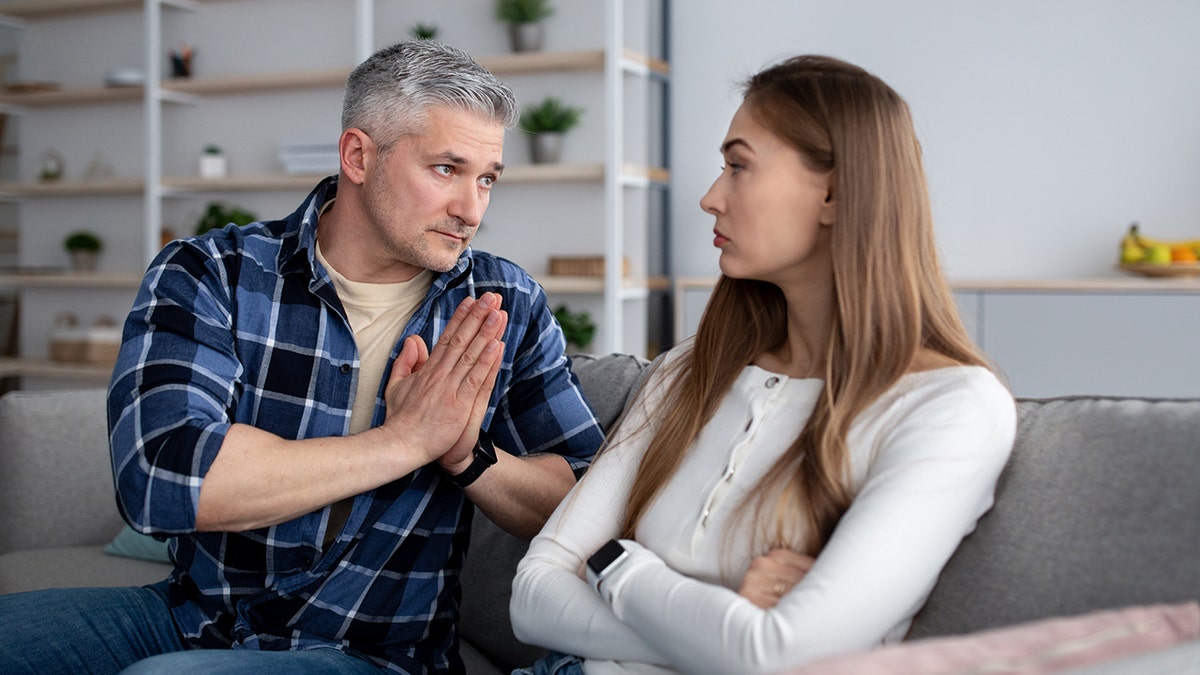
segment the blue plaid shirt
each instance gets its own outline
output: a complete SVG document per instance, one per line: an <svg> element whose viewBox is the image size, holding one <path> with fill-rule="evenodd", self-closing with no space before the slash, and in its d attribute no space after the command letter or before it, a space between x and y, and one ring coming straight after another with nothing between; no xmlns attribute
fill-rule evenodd
<svg viewBox="0 0 1200 675"><path fill-rule="evenodd" d="M200 488L232 422L246 423L288 439L347 435L359 366L353 333L330 278L313 256L318 210L336 192L336 177L321 182L294 214L285 219L226 229L169 244L150 265L124 328L123 342L109 391L108 417L118 504L124 518L140 532L169 537L174 561L168 602L185 639L194 647L281 650L332 646L367 657L380 666L407 673L462 671L457 649L458 578L464 560L473 508L432 464L355 498L346 525L326 551L322 544L330 515L329 507L271 527L239 533L201 533L194 530ZM562 335L549 310L543 290L513 262L468 249L452 270L437 277L405 330L433 345L463 297L498 292L509 315L502 365L484 424L497 446L513 454L552 453L562 455L579 476L602 441L602 433L567 365ZM374 425L383 422L383 381L375 403Z"/></svg>

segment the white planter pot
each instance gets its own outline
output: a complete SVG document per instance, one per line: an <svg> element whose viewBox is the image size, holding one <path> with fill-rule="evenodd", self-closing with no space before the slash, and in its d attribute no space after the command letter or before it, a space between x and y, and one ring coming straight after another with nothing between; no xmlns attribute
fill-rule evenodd
<svg viewBox="0 0 1200 675"><path fill-rule="evenodd" d="M537 134L530 135L530 145L531 161L535 164L549 164L558 163L561 159L563 139L564 134L557 132L545 132Z"/></svg>
<svg viewBox="0 0 1200 675"><path fill-rule="evenodd" d="M223 155L201 154L199 161L199 173L201 178L210 179L215 179L224 178L227 174L227 164L226 157Z"/></svg>
<svg viewBox="0 0 1200 675"><path fill-rule="evenodd" d="M523 23L509 24L509 34L512 51L517 52L540 51L543 46L544 33L541 21L533 23Z"/></svg>
<svg viewBox="0 0 1200 675"><path fill-rule="evenodd" d="M76 272L95 272L97 268L98 254L92 251L83 251L78 250L74 251L69 251L69 256L72 270Z"/></svg>

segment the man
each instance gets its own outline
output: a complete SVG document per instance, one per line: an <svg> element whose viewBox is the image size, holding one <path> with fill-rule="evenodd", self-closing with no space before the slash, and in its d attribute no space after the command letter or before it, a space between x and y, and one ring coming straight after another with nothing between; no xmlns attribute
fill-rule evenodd
<svg viewBox="0 0 1200 675"><path fill-rule="evenodd" d="M567 367L561 336L539 287L514 264L468 248L501 173L503 138L519 113L512 92L463 52L423 39L385 48L357 67L348 80L343 111L339 175L321 182L292 216L172 243L152 263L128 319L109 394L111 445L119 509L140 532L169 537L175 567L168 581L145 588L46 591L0 608L0 615L23 614L8 639L39 643L26 667L45 672L117 671L135 662L134 671L378 672L461 672L454 620L473 503L505 529L532 537L589 462L603 436Z"/></svg>

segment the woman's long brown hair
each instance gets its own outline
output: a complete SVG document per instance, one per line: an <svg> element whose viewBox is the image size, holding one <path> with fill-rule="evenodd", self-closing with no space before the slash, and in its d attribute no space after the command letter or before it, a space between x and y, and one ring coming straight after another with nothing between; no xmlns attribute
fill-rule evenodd
<svg viewBox="0 0 1200 675"><path fill-rule="evenodd" d="M856 66L828 57L799 56L782 62L751 77L744 87L744 102L758 121L801 153L813 170L832 171L837 212L831 235L834 305L831 335L825 348L824 390L798 437L770 471L765 484L739 508L742 516L753 514L758 552L783 546L815 556L823 547L853 497L847 484L848 460L847 436L852 420L910 369L922 348L940 353L961 364L988 365L964 329L938 260L920 149L907 105L887 84ZM672 364L678 369L664 400L663 417L641 463L625 510L624 535L631 538L647 508L678 468L687 451L741 371L761 355L783 346L787 338L786 304L781 289L769 283L721 277L701 319L691 352ZM774 518L762 518L769 508Z"/></svg>

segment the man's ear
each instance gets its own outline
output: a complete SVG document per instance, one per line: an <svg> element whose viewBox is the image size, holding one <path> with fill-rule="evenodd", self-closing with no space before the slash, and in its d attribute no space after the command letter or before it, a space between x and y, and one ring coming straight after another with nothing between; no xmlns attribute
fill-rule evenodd
<svg viewBox="0 0 1200 675"><path fill-rule="evenodd" d="M362 184L369 169L376 156L374 143L366 133L356 128L350 128L343 131L339 139L339 154L341 173L348 180L355 184Z"/></svg>

